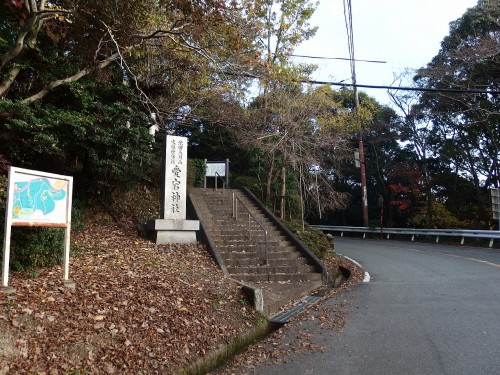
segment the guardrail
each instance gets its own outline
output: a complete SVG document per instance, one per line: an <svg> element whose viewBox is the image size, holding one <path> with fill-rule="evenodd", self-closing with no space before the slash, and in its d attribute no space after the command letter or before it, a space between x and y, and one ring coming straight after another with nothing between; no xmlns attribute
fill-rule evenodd
<svg viewBox="0 0 500 375"><path fill-rule="evenodd" d="M484 230L472 230L450 229L424 229L402 228L391 228L369 227L334 226L320 225L311 225L313 227L326 232L340 232L342 237L344 232L350 232L363 233L363 237L364 239L367 233L381 234L381 236L385 235L388 240L391 234L411 235L411 241L415 241L415 236L436 236L436 243L438 243L440 236L457 237L461 237L461 245L465 243L465 238L473 238L490 239L489 247L492 247L495 239L500 241L500 231Z"/></svg>
<svg viewBox="0 0 500 375"><path fill-rule="evenodd" d="M252 232L251 221L252 219L260 228L264 235L264 244L265 262L266 266L269 265L268 256L268 232L262 224L252 215L250 211L240 199L233 192L233 216L237 221L239 218L239 213L238 209L240 204L245 209L248 215L248 227L249 239L251 240L252 236Z"/></svg>

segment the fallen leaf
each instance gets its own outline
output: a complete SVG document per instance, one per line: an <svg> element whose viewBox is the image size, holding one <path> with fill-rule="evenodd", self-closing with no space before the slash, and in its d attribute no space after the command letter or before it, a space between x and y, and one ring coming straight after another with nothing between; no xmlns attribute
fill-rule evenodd
<svg viewBox="0 0 500 375"><path fill-rule="evenodd" d="M23 308L22 311L23 312L29 315L31 315L33 312L34 311L28 308Z"/></svg>

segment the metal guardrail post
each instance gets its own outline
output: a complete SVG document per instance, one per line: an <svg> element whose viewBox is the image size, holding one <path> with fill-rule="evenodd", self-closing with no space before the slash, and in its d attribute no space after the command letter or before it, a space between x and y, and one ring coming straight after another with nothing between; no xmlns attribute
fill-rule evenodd
<svg viewBox="0 0 500 375"><path fill-rule="evenodd" d="M269 264L268 255L268 234L267 230L264 230L265 240L265 258L266 266L270 265Z"/></svg>
<svg viewBox="0 0 500 375"><path fill-rule="evenodd" d="M251 240L251 220L250 213L248 213L248 226L249 240Z"/></svg>
<svg viewBox="0 0 500 375"><path fill-rule="evenodd" d="M235 197L234 205L235 209L234 210L234 216L236 222L238 219L238 201Z"/></svg>
<svg viewBox="0 0 500 375"><path fill-rule="evenodd" d="M234 219L235 215L235 194L233 191L232 196L232 216Z"/></svg>

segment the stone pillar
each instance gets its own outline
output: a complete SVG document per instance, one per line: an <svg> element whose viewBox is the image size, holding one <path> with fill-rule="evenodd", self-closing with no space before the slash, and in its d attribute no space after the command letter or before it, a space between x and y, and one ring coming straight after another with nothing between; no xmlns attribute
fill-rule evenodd
<svg viewBox="0 0 500 375"><path fill-rule="evenodd" d="M196 231L199 230L199 221L195 220L186 220L187 182L187 138L168 135L166 137L163 159L164 163L162 194L161 219L151 220L148 224L148 230L152 235L154 241L159 244L174 243L196 243Z"/></svg>

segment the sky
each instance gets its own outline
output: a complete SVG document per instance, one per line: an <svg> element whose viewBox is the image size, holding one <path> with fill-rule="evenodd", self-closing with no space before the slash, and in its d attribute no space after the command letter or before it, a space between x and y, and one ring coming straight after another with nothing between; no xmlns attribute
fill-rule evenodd
<svg viewBox="0 0 500 375"><path fill-rule="evenodd" d="M394 77L399 76L407 69L417 69L426 65L439 52L441 40L449 34L449 23L461 17L467 9L476 5L478 0L351 0L354 38L354 51L356 59L385 61L384 65L380 63L355 62L357 84L376 85L394 85ZM320 4L310 21L311 25L319 27L315 37L301 44L294 52L297 55L343 58L349 58L346 28L344 19L343 0L320 0ZM333 60L303 59L295 57L293 61L318 64L318 69L311 77L316 80L338 82L342 81L351 82L349 61ZM390 99L385 89L360 89L376 99L381 104L390 105Z"/></svg>

